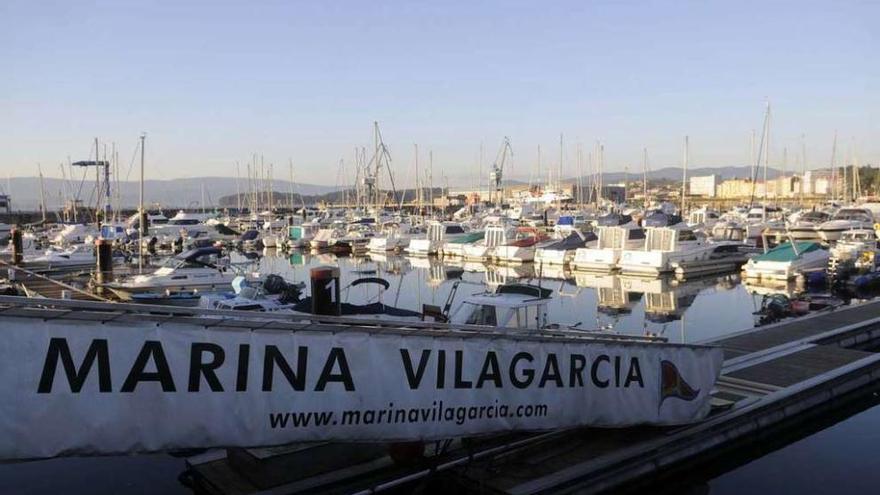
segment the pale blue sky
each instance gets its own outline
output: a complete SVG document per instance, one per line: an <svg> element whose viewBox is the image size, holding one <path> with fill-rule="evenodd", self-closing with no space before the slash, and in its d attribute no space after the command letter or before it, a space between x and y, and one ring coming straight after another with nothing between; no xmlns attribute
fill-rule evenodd
<svg viewBox="0 0 880 495"><path fill-rule="evenodd" d="M0 174L33 175L39 161L51 176L66 157L84 158L94 137L119 143L126 167L140 131L148 131L149 177L233 175L235 160L245 162L252 152L262 152L268 162L284 163L292 156L300 181L333 185L339 158L351 161L353 147L370 143L372 120L379 120L401 177L412 161L412 144L435 151L435 175L470 176L481 140L490 161L503 135L512 137L517 176L534 168L537 145L543 145L548 163L558 160L558 134L563 132L571 149L579 139L588 150L598 138L605 141L608 171L639 164L642 146L648 146L654 167L680 163L682 137L689 133L694 165L738 165L746 162L750 129L760 127L765 98L773 103L772 156L777 162L785 145L792 165L805 132L811 168L828 164L833 130L840 130L841 153L854 142L862 162L880 162L880 56L880 2L624 2L477 2L111 1L107 2L0 0ZM573 150L568 149L567 173L574 172Z"/></svg>

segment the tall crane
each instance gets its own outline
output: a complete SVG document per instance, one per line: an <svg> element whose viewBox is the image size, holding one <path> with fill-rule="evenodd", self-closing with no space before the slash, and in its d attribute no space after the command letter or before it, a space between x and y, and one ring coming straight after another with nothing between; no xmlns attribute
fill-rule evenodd
<svg viewBox="0 0 880 495"><path fill-rule="evenodd" d="M111 197L110 184L110 164L108 161L99 159L99 148L98 139L95 137L95 161L89 160L73 162L71 166L84 167L95 167L98 172L103 167L103 185L99 178L99 195L104 195L103 216L101 220L101 224L108 222L108 217ZM106 156L106 147L105 154Z"/></svg>
<svg viewBox="0 0 880 495"><path fill-rule="evenodd" d="M393 196L396 197L396 190L391 165L391 157L387 147L384 142L379 127L378 122L374 122L374 154L370 160L364 166L364 174L361 180L366 195L365 206L369 205L371 201L375 201L376 211L377 216L384 203L379 186L379 179L380 173L383 167L387 170Z"/></svg>
<svg viewBox="0 0 880 495"><path fill-rule="evenodd" d="M499 205L503 199L503 193L502 183L504 166L509 156L512 157L513 153L509 137L504 137L501 146L491 169L489 178L493 188L491 192L490 203L493 196Z"/></svg>

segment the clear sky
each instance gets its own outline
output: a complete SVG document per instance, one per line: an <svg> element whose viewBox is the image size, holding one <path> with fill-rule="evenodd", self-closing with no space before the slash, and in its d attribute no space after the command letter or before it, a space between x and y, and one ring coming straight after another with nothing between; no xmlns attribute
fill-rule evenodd
<svg viewBox="0 0 880 495"><path fill-rule="evenodd" d="M118 142L126 169L140 131L146 131L149 178L234 174L234 161L245 163L254 151L278 165L293 157L299 181L332 185L337 181L339 159L353 160L353 147L371 143L371 122L378 119L400 176L406 177L413 160L413 144L434 152L435 176L472 177L481 141L489 162L505 134L511 138L515 155L512 172L522 177L535 168L537 145L543 145L545 164L558 162L560 132L566 139L566 174L574 173L574 145L580 140L589 151L599 138L606 144L606 171L640 166L642 148L648 146L652 167L680 164L683 135L690 135L692 165L745 165L751 129L760 129L765 99L772 104L771 159L780 163L783 147L789 147L789 167L795 163L805 134L809 167L827 166L834 129L840 130L841 159L848 148L856 149L862 162L880 163L880 2L758 2L662 1L482 2L248 1L0 1L0 174L33 175L39 162L48 175L60 176L59 162L87 158L92 138Z"/></svg>

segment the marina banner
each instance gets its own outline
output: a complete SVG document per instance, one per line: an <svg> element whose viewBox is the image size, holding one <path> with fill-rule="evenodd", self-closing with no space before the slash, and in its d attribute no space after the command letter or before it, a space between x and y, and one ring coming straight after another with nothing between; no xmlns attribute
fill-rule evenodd
<svg viewBox="0 0 880 495"><path fill-rule="evenodd" d="M338 332L214 329L194 324L148 321L91 322L62 318L44 320L2 316L4 343L0 348L0 459L21 459L70 455L146 452L184 448L275 445L299 441L383 442L429 440L520 430L545 430L578 426L621 427L644 424L671 425L698 421L708 414L710 393L720 371L723 353L717 348L653 343L540 339L529 340L439 332L434 337L346 329Z"/></svg>

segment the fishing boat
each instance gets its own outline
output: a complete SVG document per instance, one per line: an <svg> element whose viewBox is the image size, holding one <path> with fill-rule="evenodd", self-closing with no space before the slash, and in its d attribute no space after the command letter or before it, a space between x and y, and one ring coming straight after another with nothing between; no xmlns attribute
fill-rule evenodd
<svg viewBox="0 0 880 495"><path fill-rule="evenodd" d="M624 250L621 254L618 266L623 273L654 275L674 271L677 264L708 259L718 246L711 243L703 235L698 233L682 222L669 227L650 227L646 229L646 237L643 249L639 250Z"/></svg>
<svg viewBox="0 0 880 495"><path fill-rule="evenodd" d="M791 241L779 245L771 249L766 250L763 254L751 258L743 267L743 274L745 278L759 280L788 281L807 270L816 269L824 269L828 263L829 252L821 247L819 243L804 241Z"/></svg>
<svg viewBox="0 0 880 495"><path fill-rule="evenodd" d="M591 247L578 248L571 263L574 270L610 271L616 269L621 253L625 250L637 249L643 246L645 241L645 231L627 215L612 214L601 217L597 220L598 225L596 229L597 235L596 247Z"/></svg>
<svg viewBox="0 0 880 495"><path fill-rule="evenodd" d="M861 208L842 208L828 221L821 224L816 228L822 240L826 242L833 242L839 240L844 232L856 229L874 229L874 219L872 214L869 210Z"/></svg>
<svg viewBox="0 0 880 495"><path fill-rule="evenodd" d="M577 230L573 230L564 238L538 247L535 253L534 262L539 264L556 265L569 265L574 258L577 250L583 248L590 246L595 246L597 239L597 235L592 232L582 233Z"/></svg>
<svg viewBox="0 0 880 495"><path fill-rule="evenodd" d="M412 238L406 250L406 252L412 255L424 256L438 254L445 242L466 236L470 230L466 224L454 222L435 222L428 223L427 231L424 238Z"/></svg>
<svg viewBox="0 0 880 495"><path fill-rule="evenodd" d="M102 285L123 299L130 300L132 294L148 292L185 291L189 290L208 291L227 290L235 277L241 275L241 271L233 268L218 247L203 247L189 250L168 259L152 273L135 276L125 281L108 283ZM248 273L244 275L249 279L259 279L258 273Z"/></svg>

